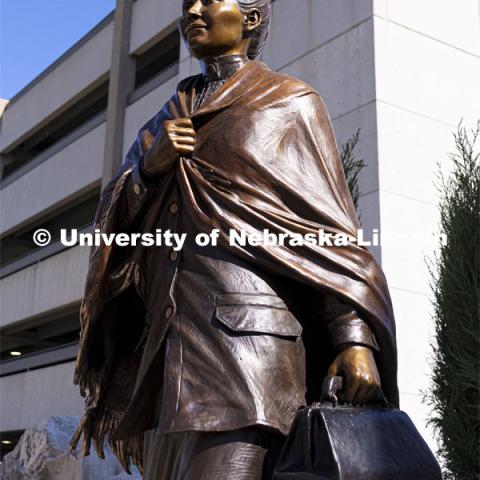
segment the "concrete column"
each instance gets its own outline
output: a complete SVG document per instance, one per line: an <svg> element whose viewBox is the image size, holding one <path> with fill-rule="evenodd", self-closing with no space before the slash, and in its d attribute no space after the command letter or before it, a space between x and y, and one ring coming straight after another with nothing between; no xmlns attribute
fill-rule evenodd
<svg viewBox="0 0 480 480"><path fill-rule="evenodd" d="M121 165L123 152L124 121L128 95L133 91L135 78L135 61L129 54L129 50L132 18L133 0L117 0L115 14L111 65L106 127L105 147L102 178L102 189Z"/></svg>

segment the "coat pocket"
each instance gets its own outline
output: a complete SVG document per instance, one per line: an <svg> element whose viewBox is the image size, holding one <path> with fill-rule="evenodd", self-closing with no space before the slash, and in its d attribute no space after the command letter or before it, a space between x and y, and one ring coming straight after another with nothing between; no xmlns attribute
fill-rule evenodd
<svg viewBox="0 0 480 480"><path fill-rule="evenodd" d="M294 315L290 312L282 299L274 295L262 294L229 293L227 294L221 294L216 296L216 316L217 320L234 332L251 333L260 333L284 336L300 337L303 328Z"/></svg>

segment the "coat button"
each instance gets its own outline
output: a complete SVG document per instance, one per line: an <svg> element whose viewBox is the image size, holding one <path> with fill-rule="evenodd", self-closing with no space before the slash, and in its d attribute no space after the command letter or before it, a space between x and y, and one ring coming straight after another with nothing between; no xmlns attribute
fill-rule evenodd
<svg viewBox="0 0 480 480"><path fill-rule="evenodd" d="M171 261L176 261L178 257L178 252L174 250L173 249L170 253L169 257Z"/></svg>
<svg viewBox="0 0 480 480"><path fill-rule="evenodd" d="M139 184L134 184L133 189L134 193L137 195L139 195L141 192L141 188Z"/></svg>
<svg viewBox="0 0 480 480"><path fill-rule="evenodd" d="M178 211L178 203L176 202L172 202L169 207L169 212L172 214L176 214Z"/></svg>
<svg viewBox="0 0 480 480"><path fill-rule="evenodd" d="M167 319L171 317L173 313L173 308L171 307L167 307L167 309L165 311L165 316Z"/></svg>

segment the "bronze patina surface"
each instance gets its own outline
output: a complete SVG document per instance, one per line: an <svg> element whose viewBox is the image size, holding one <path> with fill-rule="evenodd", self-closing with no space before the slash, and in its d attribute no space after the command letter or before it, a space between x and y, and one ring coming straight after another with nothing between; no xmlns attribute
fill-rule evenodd
<svg viewBox="0 0 480 480"><path fill-rule="evenodd" d="M142 127L122 166L102 194L94 225L104 233L169 231L189 234L180 253L165 247L98 247L92 251L81 315L82 331L75 378L87 400L86 412L71 445L83 435L84 453L88 453L92 439L101 456L105 435L126 469L131 461L142 466L144 435L148 430L144 478L185 478L168 473L186 471L185 462L201 463L202 478L269 478L259 465L268 453L265 437L276 438L287 433L299 406L316 399L326 372L345 376L344 402L363 404L378 398L380 384L390 403L398 404L395 328L390 298L384 275L370 252L354 242L359 225L339 157L330 118L320 95L309 84L271 70L257 59L267 38L270 17L269 0L184 0L180 31L192 54L201 61L203 74L184 79L157 115ZM347 246L239 246L228 241L230 230L313 233L320 230L352 236ZM217 445L219 454L245 457L245 477L228 470L208 474L208 464L218 465L205 453L203 464L196 456L203 438ZM199 247L194 240L197 233L220 229L219 246ZM240 450L219 447L237 440ZM159 449L174 452L166 460Z"/></svg>

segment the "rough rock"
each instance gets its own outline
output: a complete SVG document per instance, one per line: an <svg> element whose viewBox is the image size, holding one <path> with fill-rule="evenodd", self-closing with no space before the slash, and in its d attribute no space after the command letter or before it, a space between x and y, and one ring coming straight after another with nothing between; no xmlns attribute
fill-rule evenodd
<svg viewBox="0 0 480 480"><path fill-rule="evenodd" d="M121 466L107 445L105 445L105 460L99 459L93 451L90 456L82 458L77 451L74 455L69 453L69 441L79 422L79 417L65 417L53 416L39 423L36 428L26 430L13 451L6 455L0 467L0 480L136 480L140 480L141 476L137 469L132 469L133 475L131 476L124 472Z"/></svg>

